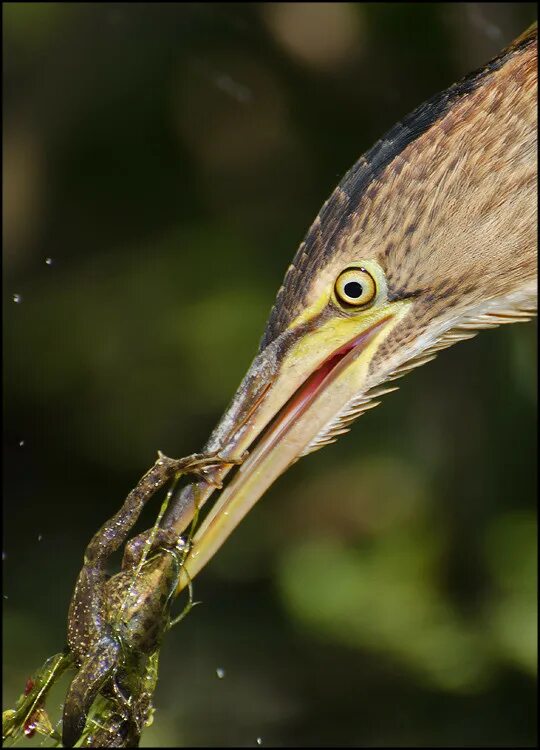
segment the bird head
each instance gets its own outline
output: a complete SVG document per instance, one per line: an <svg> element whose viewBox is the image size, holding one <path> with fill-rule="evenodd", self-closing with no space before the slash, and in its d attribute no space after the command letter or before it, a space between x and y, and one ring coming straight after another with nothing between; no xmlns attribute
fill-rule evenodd
<svg viewBox="0 0 540 750"><path fill-rule="evenodd" d="M264 492L298 458L334 440L404 374L433 358L438 351L475 334L481 329L530 318L536 308L536 32L526 34L490 63L419 107L395 127L354 165L325 203L295 255L279 291L258 351L230 406L205 447L230 455L248 454L199 528L186 563L187 576L195 575ZM185 488L167 522L180 527L178 508L204 503L213 490L202 482ZM221 481L230 469L226 465L216 473Z"/></svg>

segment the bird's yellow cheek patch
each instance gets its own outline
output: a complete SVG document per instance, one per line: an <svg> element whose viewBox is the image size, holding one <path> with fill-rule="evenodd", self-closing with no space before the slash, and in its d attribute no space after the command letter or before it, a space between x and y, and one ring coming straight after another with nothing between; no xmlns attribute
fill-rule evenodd
<svg viewBox="0 0 540 750"><path fill-rule="evenodd" d="M328 291L324 291L313 304L308 307L293 320L287 328L289 330L294 329L303 324L308 322L321 313L327 306L330 300L330 295Z"/></svg>
<svg viewBox="0 0 540 750"><path fill-rule="evenodd" d="M345 318L337 316L324 322L319 328L311 331L299 339L288 354L283 364L301 362L311 367L316 367L318 363L325 359L338 349L385 318L389 319L373 342L377 346L404 316L411 304L409 300L401 300L374 307L359 314ZM310 318L314 308L310 308Z"/></svg>

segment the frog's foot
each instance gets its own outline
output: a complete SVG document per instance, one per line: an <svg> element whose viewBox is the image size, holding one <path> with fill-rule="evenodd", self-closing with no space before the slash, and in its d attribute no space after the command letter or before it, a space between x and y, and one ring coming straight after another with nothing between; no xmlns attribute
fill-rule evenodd
<svg viewBox="0 0 540 750"><path fill-rule="evenodd" d="M110 636L99 641L90 657L84 661L69 688L64 705L63 716L62 743L64 747L73 747L80 738L84 730L88 713L96 697L107 681L114 673L117 667L120 650L120 644Z"/></svg>
<svg viewBox="0 0 540 750"><path fill-rule="evenodd" d="M242 454L240 457L224 456L219 450L203 453L195 453L180 459L172 459L166 456L160 451L158 451L158 465L164 467L169 472L177 475L189 473L195 474L201 477L206 482L220 489L222 485L221 481L216 479L212 475L213 471L227 465L234 465L241 464L245 459L247 453Z"/></svg>
<svg viewBox="0 0 540 750"><path fill-rule="evenodd" d="M182 538L178 536L177 532L171 528L166 529L162 528L157 528L144 531L126 544L122 564L122 571L136 568L145 553L149 555L154 552L159 548L174 549L181 550L187 545ZM152 543L147 547L149 540L154 535Z"/></svg>

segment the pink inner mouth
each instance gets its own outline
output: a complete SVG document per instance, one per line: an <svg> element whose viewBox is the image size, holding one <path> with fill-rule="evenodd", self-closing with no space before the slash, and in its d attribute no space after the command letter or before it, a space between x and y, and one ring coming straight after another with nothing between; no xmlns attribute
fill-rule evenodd
<svg viewBox="0 0 540 750"><path fill-rule="evenodd" d="M390 318L386 317L344 345L329 356L306 380L282 408L262 439L265 443L264 453L270 451L292 425L298 417L302 415L316 398L327 386L334 379L358 356L373 337Z"/></svg>
<svg viewBox="0 0 540 750"><path fill-rule="evenodd" d="M294 441L287 445L287 433L318 397L361 353L392 316L387 316L334 352L311 374L281 409L260 436L245 462L240 465L237 472L205 519L194 537L194 549L188 557L189 576L193 577L206 563L277 477L300 456L305 446L304 441L313 439L314 435L297 436L297 444L293 435L290 439Z"/></svg>

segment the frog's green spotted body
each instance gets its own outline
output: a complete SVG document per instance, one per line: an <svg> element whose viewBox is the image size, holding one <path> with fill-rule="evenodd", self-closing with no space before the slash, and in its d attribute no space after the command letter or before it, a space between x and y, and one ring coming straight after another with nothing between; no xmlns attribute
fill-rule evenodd
<svg viewBox="0 0 540 750"><path fill-rule="evenodd" d="M124 570L93 589L93 602L86 597L93 576L81 575L72 604L73 616L70 620L69 644L79 666L79 671L71 685L64 708L64 736L72 745L83 731L88 710L100 690L118 704L119 721L123 718L126 732L139 734L146 722L150 708L150 694L146 684L150 667L149 659L158 649L163 633L169 628L171 599L176 587L181 567L181 552L176 550L163 550L145 562L138 573L132 569Z"/></svg>
<svg viewBox="0 0 540 750"><path fill-rule="evenodd" d="M139 574L134 580L133 570L123 571L108 581L105 587L106 619L124 649L132 650L136 649L146 654L152 653L158 645L162 634L167 629L169 622L169 606L179 578L181 564L178 551L168 550L151 558L144 563Z"/></svg>
<svg viewBox="0 0 540 750"><path fill-rule="evenodd" d="M68 643L78 669L66 696L63 719L63 745L69 747L74 746L83 733L89 711L98 695L109 700L110 726L115 729L100 739L100 746L116 746L121 736L125 745L137 745L140 734L151 714L151 698L157 678L157 653L163 633L170 627L170 605L179 580L185 549L183 541L172 536L166 530L158 529L135 539L124 558L122 571L109 579L106 572L106 564L110 555L124 543L146 502L167 480L182 473L191 472L204 474L204 470L227 463L216 453L207 455L195 454L184 459L174 460L160 454L159 459L128 496L120 510L98 532L87 547L84 565L80 572L71 602L68 620ZM94 747L95 736L84 739Z"/></svg>

